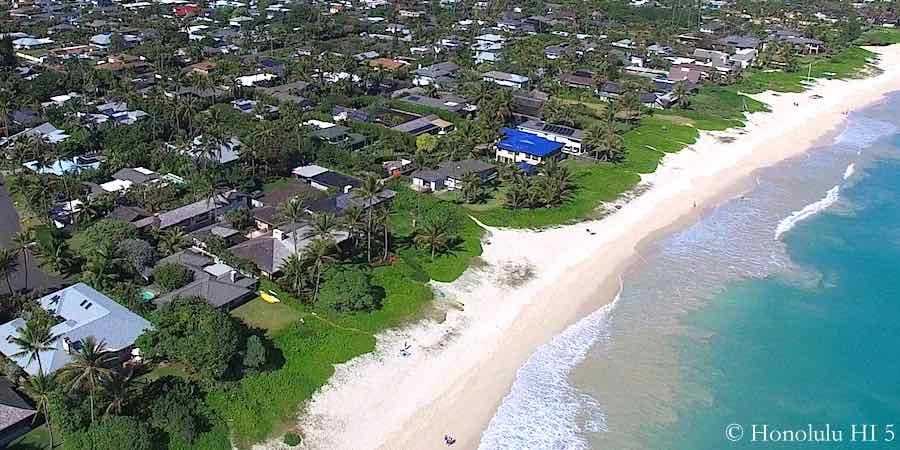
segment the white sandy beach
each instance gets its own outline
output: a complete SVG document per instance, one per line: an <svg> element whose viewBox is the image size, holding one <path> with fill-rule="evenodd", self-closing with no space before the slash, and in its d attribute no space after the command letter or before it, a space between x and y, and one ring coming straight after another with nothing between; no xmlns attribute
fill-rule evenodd
<svg viewBox="0 0 900 450"><path fill-rule="evenodd" d="M697 143L680 152L666 157L658 171L642 180L646 190L604 219L537 232L490 228L484 249L483 264L469 269L457 282L437 285L440 303L449 308L445 322L425 321L380 335L377 351L338 366L334 377L300 413L298 428L305 436L304 448L341 449L444 449L443 436L451 433L458 441L452 448L477 448L482 433L514 380L517 370L536 349L578 319L611 301L619 287L619 277L633 264L642 245L695 220L718 203L742 190L754 171L807 151L814 143L843 125L846 112L879 100L886 93L900 89L900 45L871 49L881 54L882 74L863 80L822 80L804 94L762 94L754 97L768 104L772 112L751 114L746 128L703 134ZM412 346L409 357L399 355L406 342ZM279 448L280 443L274 441L259 447Z"/></svg>

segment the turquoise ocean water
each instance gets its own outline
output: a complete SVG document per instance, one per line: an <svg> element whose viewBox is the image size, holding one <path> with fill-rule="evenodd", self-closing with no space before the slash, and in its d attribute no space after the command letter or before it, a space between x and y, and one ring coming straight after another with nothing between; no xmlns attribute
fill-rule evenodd
<svg viewBox="0 0 900 450"><path fill-rule="evenodd" d="M614 304L577 323L541 349L520 370L516 382L482 438L481 448L604 449L847 448L900 448L900 214L900 95L892 95L879 104L851 114L845 128L807 155L758 172L757 187L721 205L695 225L662 241L645 255L646 262L627 275L621 295Z"/></svg>

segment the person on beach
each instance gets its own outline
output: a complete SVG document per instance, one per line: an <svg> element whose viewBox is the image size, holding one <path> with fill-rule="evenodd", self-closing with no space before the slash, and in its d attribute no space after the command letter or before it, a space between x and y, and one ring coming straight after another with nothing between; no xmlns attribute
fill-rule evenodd
<svg viewBox="0 0 900 450"><path fill-rule="evenodd" d="M448 446L452 446L456 441L453 437L449 435L445 435L444 438L444 443Z"/></svg>

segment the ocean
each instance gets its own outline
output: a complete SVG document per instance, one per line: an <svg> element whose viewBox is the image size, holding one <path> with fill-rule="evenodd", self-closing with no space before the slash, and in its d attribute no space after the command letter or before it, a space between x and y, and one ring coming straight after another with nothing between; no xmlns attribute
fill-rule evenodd
<svg viewBox="0 0 900 450"><path fill-rule="evenodd" d="M627 273L617 300L575 324L538 350L525 364L481 440L481 449L710 449L743 448L900 448L900 397L900 326L896 323L900 313L900 94L893 94L880 103L849 114L845 129L802 156L757 172L756 187L720 205L699 222L659 242L642 255L645 262Z"/></svg>

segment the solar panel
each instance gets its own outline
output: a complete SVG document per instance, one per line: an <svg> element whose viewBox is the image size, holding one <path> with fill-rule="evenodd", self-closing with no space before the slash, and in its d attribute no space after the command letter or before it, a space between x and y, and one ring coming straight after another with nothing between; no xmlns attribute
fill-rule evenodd
<svg viewBox="0 0 900 450"><path fill-rule="evenodd" d="M570 128L557 125L548 124L544 126L544 131L548 131L556 134L566 136L570 136L574 134L575 130Z"/></svg>

